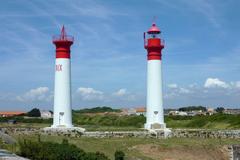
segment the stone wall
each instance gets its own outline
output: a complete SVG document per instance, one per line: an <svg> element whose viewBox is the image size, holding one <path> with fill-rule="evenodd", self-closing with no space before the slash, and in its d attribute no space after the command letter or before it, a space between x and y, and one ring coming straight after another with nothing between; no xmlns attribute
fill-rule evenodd
<svg viewBox="0 0 240 160"><path fill-rule="evenodd" d="M174 129L168 136L168 137L185 138L230 138L240 138L240 130L209 130L187 129ZM160 130L158 131L153 132L141 131L127 131L103 132L86 132L81 136L90 137L132 137L151 138L164 138L164 132Z"/></svg>
<svg viewBox="0 0 240 160"><path fill-rule="evenodd" d="M240 158L240 145L229 145L228 148L229 156L229 160L239 160Z"/></svg>
<svg viewBox="0 0 240 160"><path fill-rule="evenodd" d="M110 132L112 131L109 131L105 132L86 132L81 136L88 137L92 137L103 138L108 137L106 138L115 137L121 138L126 137L130 137L147 138L156 137L156 135L154 134L150 134L149 132L145 131L118 131Z"/></svg>
<svg viewBox="0 0 240 160"><path fill-rule="evenodd" d="M41 130L38 128L20 128L9 127L5 128L0 128L0 132L2 132L8 134L34 134L39 132Z"/></svg>
<svg viewBox="0 0 240 160"><path fill-rule="evenodd" d="M84 132L80 132L80 131L76 129L66 130L68 129L54 130L55 131L41 129L33 128L0 128L0 129L3 133L12 134L33 134L54 135L59 135L71 137L82 137L80 136L87 137L105 138L114 137L129 137L150 138L164 138L164 132L160 130L159 131L149 132L145 130L141 131L105 131L87 132L89 131ZM171 133L170 133L168 137L185 138L197 138L195 137L202 138L240 138L240 130L218 130L196 129L173 129Z"/></svg>
<svg viewBox="0 0 240 160"><path fill-rule="evenodd" d="M183 138L181 137L188 138L194 137L205 138L240 138L240 130L218 130L196 129L176 129L172 130L172 137Z"/></svg>

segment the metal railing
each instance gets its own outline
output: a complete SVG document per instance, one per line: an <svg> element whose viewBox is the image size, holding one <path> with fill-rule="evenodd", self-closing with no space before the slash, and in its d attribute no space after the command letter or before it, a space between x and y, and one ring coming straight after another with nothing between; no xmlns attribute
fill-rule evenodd
<svg viewBox="0 0 240 160"><path fill-rule="evenodd" d="M69 35L54 35L52 38L53 41L72 41L73 42L74 41L74 37Z"/></svg>
<svg viewBox="0 0 240 160"><path fill-rule="evenodd" d="M152 38L152 36L147 34L146 33L145 31L143 34L144 43L144 47L146 47L148 44L148 39L151 38ZM156 38L159 38L160 40L161 46L165 46L165 40L160 37L162 36L157 35L159 36L154 37Z"/></svg>

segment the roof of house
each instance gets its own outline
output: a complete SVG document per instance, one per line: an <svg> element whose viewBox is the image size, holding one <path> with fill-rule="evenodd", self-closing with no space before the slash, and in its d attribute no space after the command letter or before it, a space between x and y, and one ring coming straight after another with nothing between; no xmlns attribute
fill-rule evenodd
<svg viewBox="0 0 240 160"><path fill-rule="evenodd" d="M24 114L26 112L14 111L2 111L4 112L0 112L0 115L17 115Z"/></svg>
<svg viewBox="0 0 240 160"><path fill-rule="evenodd" d="M146 108L144 107L140 107L142 108L136 108L136 112L146 112Z"/></svg>

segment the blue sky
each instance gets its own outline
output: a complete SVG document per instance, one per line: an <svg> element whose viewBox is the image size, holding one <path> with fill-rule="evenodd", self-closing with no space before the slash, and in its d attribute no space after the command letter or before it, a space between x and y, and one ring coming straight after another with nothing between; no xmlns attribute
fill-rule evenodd
<svg viewBox="0 0 240 160"><path fill-rule="evenodd" d="M38 107L44 109L52 109L53 103L54 67L55 48L51 41L52 35L59 34L61 26L65 25L67 33L75 37L75 42L72 48L72 83L73 109L103 105L118 107L126 107L145 106L146 86L146 52L143 47L143 32L149 28L155 15L156 22L162 32L162 36L166 44L163 53L164 108L192 105L239 107L240 101L240 50L239 13L240 1L232 0L177 0L153 0L149 1L141 0L123 0L119 1L111 0L51 0L47 1L35 0L12 0L0 2L0 28L1 32L0 55L0 110L28 110L33 107Z"/></svg>

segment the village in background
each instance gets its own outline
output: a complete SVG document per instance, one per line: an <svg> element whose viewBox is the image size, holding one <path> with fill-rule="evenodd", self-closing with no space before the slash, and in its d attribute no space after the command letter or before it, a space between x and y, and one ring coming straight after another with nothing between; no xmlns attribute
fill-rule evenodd
<svg viewBox="0 0 240 160"><path fill-rule="evenodd" d="M204 115L202 116L210 115L210 116L214 114L219 113L234 115L239 115L240 113L240 109L235 108L233 109L221 107L213 108L209 107L197 106L187 106L189 107L184 107L173 109L164 109L164 115L167 116L195 116ZM85 108L78 110L73 110L73 112L75 112L82 113L88 115L104 115L113 114L118 116L135 115L141 115L146 116L146 108L144 107L124 108L117 109L113 109L110 107L102 106L104 107ZM38 117L44 119L48 119L53 118L53 111L49 110L42 110L39 108L33 108L32 110L27 112L17 111L0 111L0 117L8 117L23 116L24 114L24 118ZM18 121L9 120L9 123L15 123Z"/></svg>

